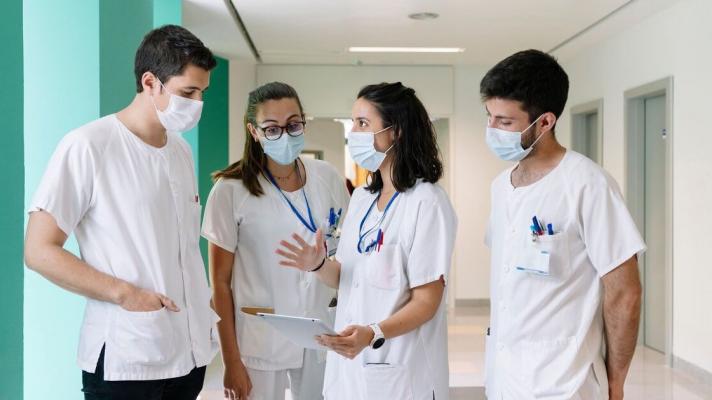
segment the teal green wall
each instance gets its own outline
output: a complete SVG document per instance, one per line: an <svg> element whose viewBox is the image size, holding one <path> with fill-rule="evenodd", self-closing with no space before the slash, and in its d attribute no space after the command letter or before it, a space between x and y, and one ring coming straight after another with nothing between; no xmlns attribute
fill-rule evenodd
<svg viewBox="0 0 712 400"><path fill-rule="evenodd" d="M153 26L158 27L169 24L182 25L182 0L154 0L153 5Z"/></svg>
<svg viewBox="0 0 712 400"><path fill-rule="evenodd" d="M2 298L0 305L0 356L0 399L22 399L22 377L23 277L22 244L23 240L24 212L23 95L23 70L22 55L23 51L22 0L4 0L0 5L0 12L5 22L0 25L0 35L4 42L5 61L0 79L0 118L6 127L3 144L0 148L0 171L5 171L0 177L0 185L3 189L3 194L0 198L0 260L3 260L3 275L0 281L0 291Z"/></svg>
<svg viewBox="0 0 712 400"><path fill-rule="evenodd" d="M101 44L99 49L100 53L100 93L101 99L100 112L102 116L113 113L127 106L133 99L136 93L134 69L134 61L135 53L144 35L153 28L153 4L149 1L141 0L100 1L100 34Z"/></svg>
<svg viewBox="0 0 712 400"><path fill-rule="evenodd" d="M29 203L49 159L60 139L69 131L99 117L100 109L99 2L92 0L76 0L69 2L50 0L24 1L24 65L25 87L24 95L25 204ZM30 400L52 399L65 400L81 398L81 374L75 363L79 329L85 300L52 284L32 271L25 270L24 290L24 398ZM76 242L71 238L66 248L77 253Z"/></svg>
<svg viewBox="0 0 712 400"><path fill-rule="evenodd" d="M201 200L204 205L212 186L211 173L224 167L228 164L229 110L228 106L229 92L229 61L218 57L218 65L211 73L210 87L204 96L204 107L199 127L198 145L199 155L197 163L199 190ZM201 249L207 268L207 240L201 239Z"/></svg>

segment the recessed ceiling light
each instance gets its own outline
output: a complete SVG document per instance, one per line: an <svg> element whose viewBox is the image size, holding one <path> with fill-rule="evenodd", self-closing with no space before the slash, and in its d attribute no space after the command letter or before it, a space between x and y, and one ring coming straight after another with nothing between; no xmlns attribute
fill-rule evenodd
<svg viewBox="0 0 712 400"><path fill-rule="evenodd" d="M420 13L415 13L408 15L409 18L415 20L430 20L438 18L440 16L436 13L430 12L418 12Z"/></svg>
<svg viewBox="0 0 712 400"><path fill-rule="evenodd" d="M352 53L460 53L466 50L463 48L441 47L349 47L348 51Z"/></svg>

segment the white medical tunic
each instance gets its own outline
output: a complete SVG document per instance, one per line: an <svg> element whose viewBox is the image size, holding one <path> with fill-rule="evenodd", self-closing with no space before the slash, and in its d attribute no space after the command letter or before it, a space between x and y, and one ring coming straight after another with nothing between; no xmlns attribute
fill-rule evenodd
<svg viewBox="0 0 712 400"><path fill-rule="evenodd" d="M514 188L511 183L512 167L496 178L491 187L491 215L486 241L491 250L491 326L486 347L486 388L489 399L525 400L530 399L564 400L573 399L591 400L608 398L608 387L604 359L604 337L602 311L602 277L633 256L645 250L645 245L624 202L616 183L603 169L587 158L573 151L567 151L560 164L538 182L525 187ZM534 215L545 226L551 224L555 234L540 236L533 242L530 228ZM548 275L531 270L548 269Z"/></svg>
<svg viewBox="0 0 712 400"><path fill-rule="evenodd" d="M457 224L456 216L447 195L439 185L418 181L414 187L398 196L388 210L382 225L384 236L382 246L368 254L361 254L356 250L359 239L359 225L377 196L360 187L354 192L343 228L341 240L336 256L341 265L338 302L335 328L337 333L350 325L367 325L384 321L398 311L411 299L411 289L439 280L442 275L447 283ZM433 318L416 329L398 337L388 339L382 347L376 350L367 347L353 360L347 359L334 352L328 352L324 389L324 395L327 400L427 400L448 398L448 363L446 307L444 294L439 308ZM383 215L375 206L364 222L364 227L372 227Z"/></svg>
<svg viewBox="0 0 712 400"><path fill-rule="evenodd" d="M333 311L329 312L329 305L336 292L323 284L313 274L280 265L281 256L275 253L281 240L291 241L292 234L297 233L310 243L314 242L314 234L300 221L278 189L261 175L259 181L265 194L257 197L249 193L242 180L223 178L216 182L207 202L202 231L203 236L212 243L235 254L232 285L234 298L236 332L242 360L248 368L266 371L293 369L302 367L304 350L258 317L241 312L242 307L258 307L273 308L276 314L322 319L330 324L333 320ZM329 216L332 209L345 215L349 200L344 178L329 164L323 161L303 158L307 178L304 191L284 192L300 214L309 222L304 194L306 194L315 224L329 232Z"/></svg>
<svg viewBox="0 0 712 400"><path fill-rule="evenodd" d="M105 345L104 380L153 380L186 376L193 368L208 365L218 348L215 324L218 319L210 306L210 292L198 243L201 211L191 152L187 143L176 134L168 134L167 144L161 148L151 147L133 134L112 114L72 131L62 139L52 157L31 203L30 212L44 210L53 216L62 232L75 234L83 260L98 270L142 288L164 294L174 300L181 311L128 312L116 304L88 299L79 339L78 364L83 371L94 372L101 350Z"/></svg>

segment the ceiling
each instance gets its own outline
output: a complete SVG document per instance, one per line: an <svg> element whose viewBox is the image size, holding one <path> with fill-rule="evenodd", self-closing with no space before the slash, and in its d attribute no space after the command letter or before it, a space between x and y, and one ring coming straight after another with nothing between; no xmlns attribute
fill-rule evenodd
<svg viewBox="0 0 712 400"><path fill-rule="evenodd" d="M232 59L253 59L250 50L229 11L226 1L232 1L264 62L268 64L351 64L442 65L465 64L490 65L518 50L532 48L548 51L585 29L630 1L626 0L502 0L496 1L474 0L184 0L184 24L198 35L217 53ZM466 49L461 54L354 54L347 51L352 46L458 47ZM648 10L647 14L674 2L669 0L637 0L631 5ZM439 14L438 19L421 21L409 19L407 15L418 12L433 12ZM627 11L629 21L644 13Z"/></svg>

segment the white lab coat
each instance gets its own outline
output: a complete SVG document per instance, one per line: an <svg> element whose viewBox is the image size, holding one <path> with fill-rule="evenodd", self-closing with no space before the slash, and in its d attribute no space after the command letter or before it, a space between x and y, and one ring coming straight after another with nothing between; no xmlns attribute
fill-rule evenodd
<svg viewBox="0 0 712 400"><path fill-rule="evenodd" d="M165 147L155 148L145 143L127 129L115 115L110 115L78 128L64 137L52 157L31 203L30 211L44 210L54 217L60 229L68 235L74 232L84 261L98 270L143 288L165 294L176 302L181 311L129 312L114 304L88 299L80 334L77 363L82 370L93 373L103 345L105 345L104 380L157 380L187 375L193 368L208 365L218 348L215 324L218 319L210 307L210 293L198 244L200 229L200 204L189 145L178 134L169 134Z"/></svg>
<svg viewBox="0 0 712 400"><path fill-rule="evenodd" d="M354 192L343 228L337 258L341 265L338 302L335 328L337 332L350 325L366 325L383 322L408 303L413 288L438 280L442 275L447 283L457 223L455 214L447 195L440 186L419 181L415 186L397 197L383 221L384 241L380 249L367 254L358 254L359 226L377 195L360 188ZM448 360L445 294L438 310L432 319L414 330L396 338L388 339L379 350L366 348L352 361L333 352L329 352L323 393L327 400L427 400L448 398ZM365 227L373 226L382 215L375 206L364 223Z"/></svg>
<svg viewBox="0 0 712 400"><path fill-rule="evenodd" d="M322 284L314 275L278 265L282 257L275 253L281 240L291 240L292 233L297 233L309 242L313 242L315 236L300 221L278 190L265 177L259 177L264 193L261 197L251 195L240 179L221 179L214 185L207 202L202 231L203 236L212 243L235 254L233 272L233 287L238 343L243 361L248 368L264 371L278 371L302 368L304 350L258 317L240 312L242 307L272 307L277 314L318 318L328 322L333 321L333 311L329 312L329 304L335 295L335 291ZM349 199L344 178L330 165L322 161L304 158L306 177L305 190L315 223L323 229L327 229L330 208L345 214ZM306 204L302 190L287 194L292 203L307 220ZM321 353L322 364L326 355Z"/></svg>
<svg viewBox="0 0 712 400"><path fill-rule="evenodd" d="M595 400L608 398L607 378L603 356L603 321L601 309L602 286L601 278L634 255L645 251L645 245L626 207L616 183L604 170L587 158L573 151L567 151L559 165L540 181L525 187L513 188L510 178L513 167L502 173L492 184L491 215L486 241L491 250L491 327L486 346L486 386L489 399L521 400L532 399L562 400L576 399ZM534 215L545 225L551 223L555 234L542 236L533 241L530 228ZM542 275L519 269L540 265L542 259L532 259L531 250L536 254L547 251L549 275Z"/></svg>

